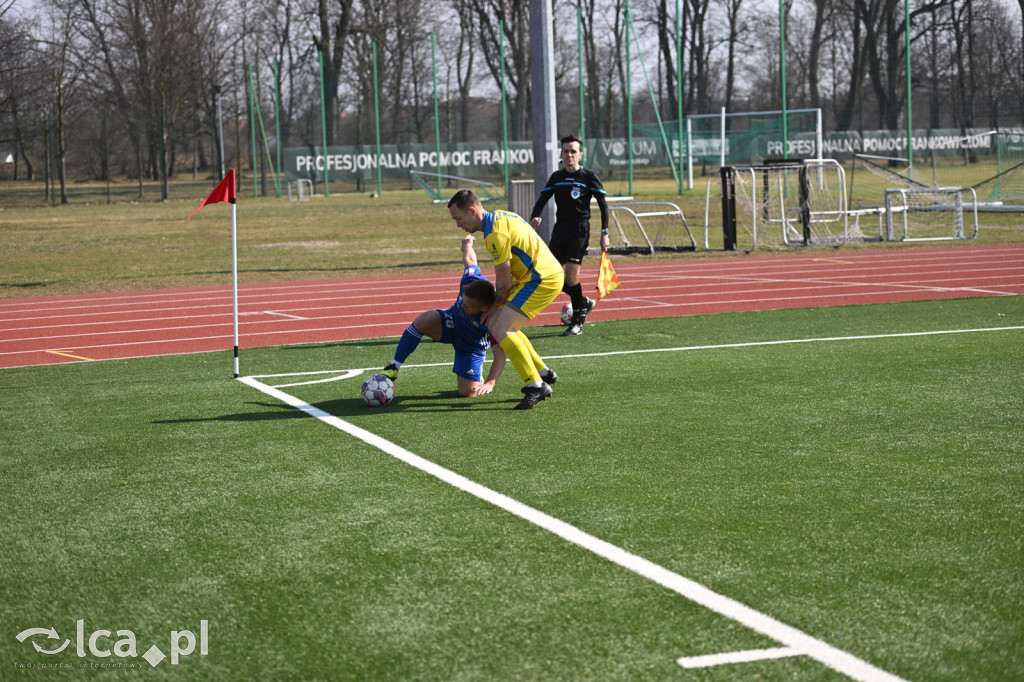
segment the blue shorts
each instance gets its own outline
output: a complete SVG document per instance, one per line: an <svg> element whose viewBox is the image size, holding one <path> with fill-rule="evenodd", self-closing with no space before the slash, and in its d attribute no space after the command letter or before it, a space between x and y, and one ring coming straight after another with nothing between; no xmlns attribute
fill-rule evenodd
<svg viewBox="0 0 1024 682"><path fill-rule="evenodd" d="M455 351L455 357L452 370L456 375L472 381L483 382L482 367L486 354L486 348L490 345L485 330L482 337L479 329L473 330L464 329L458 313L453 309L437 309L442 321L441 342L452 345Z"/></svg>

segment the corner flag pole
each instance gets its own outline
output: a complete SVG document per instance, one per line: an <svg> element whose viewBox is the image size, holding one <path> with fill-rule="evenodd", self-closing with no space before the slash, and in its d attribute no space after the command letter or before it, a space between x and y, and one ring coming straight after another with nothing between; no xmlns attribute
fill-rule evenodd
<svg viewBox="0 0 1024 682"><path fill-rule="evenodd" d="M233 296L233 344L234 378L239 378L239 323L238 300L238 274L237 251L237 222L236 218L237 210L235 197L233 195L230 199L232 214L232 264Z"/></svg>
<svg viewBox="0 0 1024 682"><path fill-rule="evenodd" d="M237 246L236 179L236 169L232 168L210 194L189 217L188 220L208 204L224 202L230 202L232 209L232 282L233 316L234 378L239 378L239 335Z"/></svg>

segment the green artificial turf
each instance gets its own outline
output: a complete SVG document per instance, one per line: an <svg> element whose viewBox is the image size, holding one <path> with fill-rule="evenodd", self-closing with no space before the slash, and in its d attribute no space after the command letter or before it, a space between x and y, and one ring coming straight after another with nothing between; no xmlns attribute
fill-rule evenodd
<svg viewBox="0 0 1024 682"><path fill-rule="evenodd" d="M914 680L1011 680L1024 668L1022 563L1024 400L1022 329L908 336L887 335L1024 326L1020 297L992 298L774 311L588 324L583 335L567 341L552 326L528 329L535 346L559 375L554 397L529 412L513 412L521 383L510 366L492 395L470 400L455 397L450 348L424 342L401 370L393 405L369 409L358 396L361 377L282 388L288 394L446 468L740 602L895 675ZM0 519L0 623L0 660L8 680L21 665L133 663L152 671L141 655L153 644L169 654L172 631L198 631L208 621L209 648L156 666L166 676L184 679L537 680L833 680L844 676L805 656L686 671L676 658L780 646L776 642L471 495L232 378L229 353L7 369L0 374L5 426L0 468L6 511ZM380 367L390 359L395 339L242 350L242 374L261 375ZM138 641L137 657L77 656L75 628L81 618L85 632L131 630ZM312 375L261 378L270 386L326 378ZM14 636L35 627L56 629L61 639ZM38 654L30 644L51 648L73 639L61 654ZM98 647L112 650L119 635L98 638Z"/></svg>

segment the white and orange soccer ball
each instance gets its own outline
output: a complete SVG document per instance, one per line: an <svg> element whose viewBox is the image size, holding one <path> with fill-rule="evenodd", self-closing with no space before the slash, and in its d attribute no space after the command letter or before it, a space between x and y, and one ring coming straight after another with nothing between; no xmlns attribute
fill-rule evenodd
<svg viewBox="0 0 1024 682"><path fill-rule="evenodd" d="M374 374L363 382L361 390L361 394L364 400L369 406L374 407L384 406L392 402L395 396L395 390L393 380L382 374Z"/></svg>
<svg viewBox="0 0 1024 682"><path fill-rule="evenodd" d="M565 325L571 324L573 317L574 312L571 304L567 303L562 308L560 312L560 318L561 322Z"/></svg>

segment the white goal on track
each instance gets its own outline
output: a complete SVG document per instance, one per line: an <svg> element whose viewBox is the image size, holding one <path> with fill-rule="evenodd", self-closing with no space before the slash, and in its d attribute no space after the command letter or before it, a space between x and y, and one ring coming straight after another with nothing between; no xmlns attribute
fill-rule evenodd
<svg viewBox="0 0 1024 682"><path fill-rule="evenodd" d="M940 187L936 188L907 188L887 189L885 193L885 207L887 240L916 241L975 239L978 233L977 202L974 189L969 187Z"/></svg>

